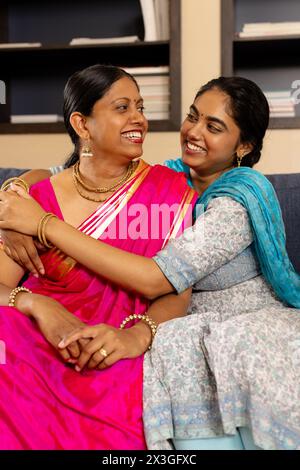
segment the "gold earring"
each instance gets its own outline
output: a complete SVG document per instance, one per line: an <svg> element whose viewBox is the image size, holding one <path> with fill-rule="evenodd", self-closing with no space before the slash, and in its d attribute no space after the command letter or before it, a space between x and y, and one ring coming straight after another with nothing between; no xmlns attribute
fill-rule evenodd
<svg viewBox="0 0 300 470"><path fill-rule="evenodd" d="M246 153L245 153L241 156L240 157L237 153L236 159L237 157L237 166L240 167L241 165L241 163L243 159L246 155Z"/></svg>
<svg viewBox="0 0 300 470"><path fill-rule="evenodd" d="M89 158L93 156L93 154L89 145L89 141L87 141L87 142L83 147L81 153L81 157L87 157Z"/></svg>

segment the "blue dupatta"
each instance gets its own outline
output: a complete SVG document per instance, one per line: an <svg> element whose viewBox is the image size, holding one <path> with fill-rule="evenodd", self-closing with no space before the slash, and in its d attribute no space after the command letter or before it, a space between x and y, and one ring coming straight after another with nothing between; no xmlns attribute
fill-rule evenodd
<svg viewBox="0 0 300 470"><path fill-rule="evenodd" d="M267 178L260 173L250 168L240 167L226 172L207 189L198 200L197 204L203 204L205 211L212 198L229 196L244 206L248 212L253 231L254 247L264 277L272 287L279 298L284 302L293 307L300 308L300 276L295 270L286 251L286 245L285 230L280 207L274 188Z"/></svg>

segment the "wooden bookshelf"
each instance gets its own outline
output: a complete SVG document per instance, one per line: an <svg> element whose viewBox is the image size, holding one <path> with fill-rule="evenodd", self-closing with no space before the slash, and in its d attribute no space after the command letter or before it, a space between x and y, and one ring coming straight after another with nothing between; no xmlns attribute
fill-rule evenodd
<svg viewBox="0 0 300 470"><path fill-rule="evenodd" d="M286 2L279 2L279 0L253 0L222 0L221 5L222 74L227 76L234 75L240 75L253 80L265 91L280 89L290 89L292 81L300 79L300 35L283 35L261 36L246 38L237 36L240 30L242 18L246 22L300 21L300 3L293 0L286 0ZM300 106L296 106L296 117L278 117L270 119L270 128L279 129L300 128ZM255 19L255 6L257 15Z"/></svg>
<svg viewBox="0 0 300 470"><path fill-rule="evenodd" d="M5 80L7 92L7 105L0 105L0 134L23 133L66 133L63 122L51 123L10 124L9 120L10 114L55 114L62 115L62 100L63 88L68 77L75 71L97 63L111 64L124 67L161 66L168 65L170 70L170 118L166 120L150 120L149 131L173 131L179 129L181 121L181 29L180 0L170 0L170 41L165 41L118 43L69 46L69 40L73 37L88 37L87 30L94 37L102 37L102 26L105 30L103 37L137 35L143 39L143 23L140 9L139 0L110 0L110 2L88 1L83 3L78 0L62 2L55 0L39 3L32 0L25 3L23 9L12 11L13 6L22 4L17 1L0 2L0 39L1 43L18 42L42 42L42 47L10 48L0 48L0 80ZM77 18L83 11L85 16L88 10L94 24L84 26L84 19ZM44 31L40 24L42 20L46 25L49 19L49 31ZM22 23L21 12L25 13L24 32L19 28ZM119 16L115 14L117 5L123 9ZM34 31L34 15L37 15L36 22L38 31ZM68 11L73 13L70 21L66 20ZM94 20L97 14L99 18L99 27ZM105 9L102 16L101 3ZM57 29L52 27L57 21ZM110 27L106 26L110 19Z"/></svg>

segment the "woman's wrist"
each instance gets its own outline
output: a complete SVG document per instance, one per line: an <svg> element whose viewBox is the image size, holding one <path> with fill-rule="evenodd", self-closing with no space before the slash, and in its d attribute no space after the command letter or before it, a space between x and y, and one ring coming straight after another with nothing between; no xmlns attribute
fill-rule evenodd
<svg viewBox="0 0 300 470"><path fill-rule="evenodd" d="M34 307L33 309L35 294L26 292L19 292L16 298L15 303L15 308L22 312L24 314L29 317L34 317Z"/></svg>
<svg viewBox="0 0 300 470"><path fill-rule="evenodd" d="M138 322L130 328L129 329L135 336L135 341L140 344L140 346L143 352L147 351L151 345L152 341L152 334L151 330L147 324L141 321L139 322Z"/></svg>
<svg viewBox="0 0 300 470"><path fill-rule="evenodd" d="M52 217L47 220L47 223L44 228L44 235L47 241L51 243L53 243L52 240L52 236L57 230L57 225L60 221L60 219L56 216Z"/></svg>

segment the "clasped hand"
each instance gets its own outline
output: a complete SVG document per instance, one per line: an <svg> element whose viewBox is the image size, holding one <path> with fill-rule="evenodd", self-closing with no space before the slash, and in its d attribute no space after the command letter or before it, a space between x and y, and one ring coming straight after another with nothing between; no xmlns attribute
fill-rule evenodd
<svg viewBox="0 0 300 470"><path fill-rule="evenodd" d="M40 330L49 343L56 348L64 361L74 364L77 371L82 370L85 366L89 369L105 369L121 359L134 358L139 356L145 352L151 340L151 332L147 325L143 324L136 324L132 328L121 330L106 324L100 324L93 326L88 326L70 312L56 300L49 297L37 294L32 294L30 302L30 311L31 315L35 320Z"/></svg>
<svg viewBox="0 0 300 470"><path fill-rule="evenodd" d="M84 346L76 363L75 369L79 372L85 367L89 369L104 369L112 365L122 359L135 358L141 355L146 351L149 344L149 335L151 341L151 333L148 327L146 326L145 336L143 341L139 330L134 327L127 329L121 330L106 324L97 324L99 325L82 327L66 336L58 345L59 349L68 348L75 342L84 340L90 340Z"/></svg>

